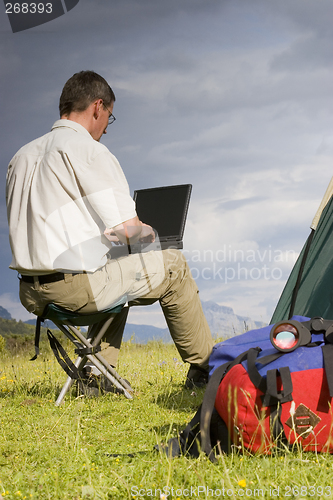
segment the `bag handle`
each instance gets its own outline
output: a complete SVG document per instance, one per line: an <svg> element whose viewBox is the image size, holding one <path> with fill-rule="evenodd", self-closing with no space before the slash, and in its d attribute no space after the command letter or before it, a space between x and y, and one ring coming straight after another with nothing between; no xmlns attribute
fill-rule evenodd
<svg viewBox="0 0 333 500"><path fill-rule="evenodd" d="M289 367L282 367L278 370L274 369L267 371L266 377L261 376L256 366L257 357L259 353L257 348L248 350L247 362L248 366L248 374L250 379L254 386L258 388L263 394L262 401L263 407L271 406L286 402L292 401L292 396L293 386ZM281 392L277 392L277 378L278 374L280 375L283 388ZM265 360L262 357L261 363Z"/></svg>

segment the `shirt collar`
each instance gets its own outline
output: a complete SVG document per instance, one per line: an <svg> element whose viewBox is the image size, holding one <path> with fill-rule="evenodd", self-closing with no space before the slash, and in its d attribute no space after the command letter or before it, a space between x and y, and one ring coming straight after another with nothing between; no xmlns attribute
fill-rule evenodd
<svg viewBox="0 0 333 500"><path fill-rule="evenodd" d="M79 133L82 133L89 136L91 138L92 138L90 134L87 129L80 124L71 120L63 119L58 119L53 125L51 130L53 130L59 128L69 128L74 130Z"/></svg>

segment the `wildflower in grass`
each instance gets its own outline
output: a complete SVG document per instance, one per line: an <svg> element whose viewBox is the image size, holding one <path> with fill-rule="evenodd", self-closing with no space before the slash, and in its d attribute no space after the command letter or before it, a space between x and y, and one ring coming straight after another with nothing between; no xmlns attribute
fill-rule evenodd
<svg viewBox="0 0 333 500"><path fill-rule="evenodd" d="M246 486L246 481L247 480L243 479L239 481L238 484L240 487L245 488Z"/></svg>

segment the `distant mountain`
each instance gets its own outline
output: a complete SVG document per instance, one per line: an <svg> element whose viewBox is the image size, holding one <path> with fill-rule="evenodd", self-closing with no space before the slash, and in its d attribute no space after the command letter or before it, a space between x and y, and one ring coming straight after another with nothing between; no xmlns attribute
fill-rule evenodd
<svg viewBox="0 0 333 500"><path fill-rule="evenodd" d="M51 321L49 320L45 320L42 324L43 327L51 329L57 329L56 325ZM32 319L24 322L25 323L31 325L36 325L36 319Z"/></svg>
<svg viewBox="0 0 333 500"><path fill-rule="evenodd" d="M249 330L260 328L266 325L264 322L256 321L248 317L239 316L235 314L232 308L219 305L212 301L207 301L202 303L204 313L211 331L214 338L226 338L235 336ZM162 329L147 325L126 324L124 335L124 340L128 340L134 336L134 342L139 343L147 343L148 340L156 339L165 342L173 342L168 329Z"/></svg>
<svg viewBox="0 0 333 500"><path fill-rule="evenodd" d="M213 336L216 337L231 337L245 332L246 331L263 327L267 324L260 321L256 321L248 317L239 316L235 314L232 308L219 305L212 301L205 301L207 302L202 302L203 310Z"/></svg>
<svg viewBox="0 0 333 500"><path fill-rule="evenodd" d="M0 317L4 319L12 319L12 316L11 315L6 309L1 306L0 307Z"/></svg>
<svg viewBox="0 0 333 500"><path fill-rule="evenodd" d="M235 314L232 308L219 305L212 301L207 301L202 303L204 313L213 336L215 338L223 337L224 338L231 337L243 333L248 330L259 328L266 325L265 323L254 320L248 317L239 316ZM173 342L168 329L159 328L149 325L126 324L124 334L124 341L129 341L132 337L134 342L144 344L151 340L160 340L166 343ZM11 315L7 310L0 306L0 317L7 319L11 319ZM50 321L46 321L43 326L52 329L57 327ZM25 322L30 325L35 325L36 320L32 319Z"/></svg>
<svg viewBox="0 0 333 500"><path fill-rule="evenodd" d="M132 338L135 343L145 344L149 341L154 340L162 341L165 343L173 342L170 334L168 328L163 329L148 325L126 324L124 334L123 340L126 341L130 340Z"/></svg>

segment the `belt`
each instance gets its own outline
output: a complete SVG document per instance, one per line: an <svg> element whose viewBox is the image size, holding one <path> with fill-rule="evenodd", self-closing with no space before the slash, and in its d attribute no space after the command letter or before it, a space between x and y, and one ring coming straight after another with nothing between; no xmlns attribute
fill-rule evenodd
<svg viewBox="0 0 333 500"><path fill-rule="evenodd" d="M65 276L65 274L64 273L56 272L57 273L45 274L47 275L36 276L40 284L43 284L55 282L59 281L64 280ZM23 275L22 274L20 279L24 282L30 283L34 283L34 276ZM72 276L74 276L78 274L83 274L81 273L68 273Z"/></svg>

